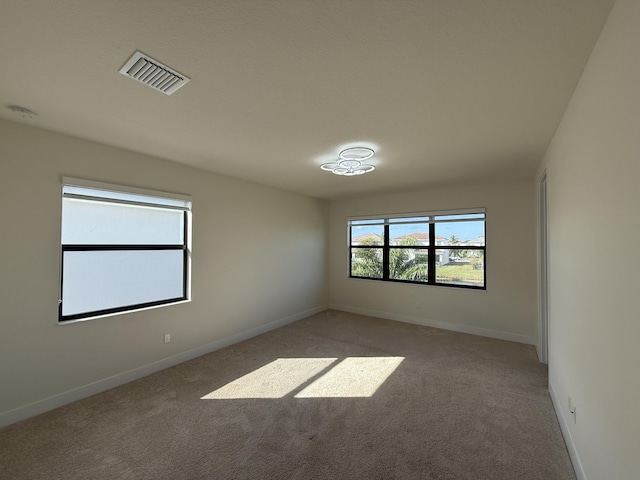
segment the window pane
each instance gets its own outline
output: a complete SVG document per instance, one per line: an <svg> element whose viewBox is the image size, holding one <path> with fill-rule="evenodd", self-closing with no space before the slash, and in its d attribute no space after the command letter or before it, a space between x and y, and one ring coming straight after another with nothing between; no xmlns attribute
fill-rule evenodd
<svg viewBox="0 0 640 480"><path fill-rule="evenodd" d="M381 225L377 226L355 226L351 227L351 246L364 245L378 245L382 246L384 242L384 226Z"/></svg>
<svg viewBox="0 0 640 480"><path fill-rule="evenodd" d="M409 281L422 282L426 283L428 280L428 252L426 249L406 248L407 249L391 247L389 253L389 278L395 280L405 280Z"/></svg>
<svg viewBox="0 0 640 480"><path fill-rule="evenodd" d="M438 243L438 245L451 245L462 246L466 245L477 246L485 246L484 231L485 221L466 221L464 222L454 222L436 223L436 235L441 241L446 240L446 243Z"/></svg>
<svg viewBox="0 0 640 480"><path fill-rule="evenodd" d="M422 245L426 246L429 245L429 223L418 223L416 224L409 224L389 225L389 232L391 245Z"/></svg>
<svg viewBox="0 0 640 480"><path fill-rule="evenodd" d="M110 199L132 202L152 203L160 206L164 205L185 208L189 208L191 204L190 200L184 198L182 199L163 197L158 197L150 195L117 191L113 191L96 188L65 185L63 188L63 194L71 194Z"/></svg>
<svg viewBox="0 0 640 480"><path fill-rule="evenodd" d="M64 251L63 266L62 315L71 315L183 297L184 259L182 250L157 250L154 251Z"/></svg>
<svg viewBox="0 0 640 480"><path fill-rule="evenodd" d="M400 217L396 218L389 218L388 221L390 224L393 223L406 223L427 222L427 223L430 221L430 217Z"/></svg>
<svg viewBox="0 0 640 480"><path fill-rule="evenodd" d="M459 285L479 287L484 287L484 251L480 250L450 249L438 249L436 252L436 283L444 283L454 285Z"/></svg>
<svg viewBox="0 0 640 480"><path fill-rule="evenodd" d="M485 213L478 213L476 214L461 214L445 215L441 215L435 216L435 221L452 221L450 220L457 221L466 220L481 219L485 219Z"/></svg>
<svg viewBox="0 0 640 480"><path fill-rule="evenodd" d="M64 198L62 214L62 244L183 244L183 230L184 215L182 211L122 204L117 204L68 198Z"/></svg>
<svg viewBox="0 0 640 480"><path fill-rule="evenodd" d="M384 224L384 219L367 219L363 220L353 220L349 221L349 225L354 225L352 226L361 225L383 224Z"/></svg>
<svg viewBox="0 0 640 480"><path fill-rule="evenodd" d="M351 275L358 277L379 278L383 278L383 248L351 248Z"/></svg>

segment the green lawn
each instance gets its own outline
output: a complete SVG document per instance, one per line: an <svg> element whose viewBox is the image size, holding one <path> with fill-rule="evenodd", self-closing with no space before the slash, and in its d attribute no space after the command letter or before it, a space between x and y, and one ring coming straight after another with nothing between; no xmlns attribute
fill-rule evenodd
<svg viewBox="0 0 640 480"><path fill-rule="evenodd" d="M481 283L484 279L484 273L483 269L474 269L470 263L466 262L462 262L458 263L450 263L446 265L436 267L436 273L439 281L447 279L463 281L467 281L475 283L477 282Z"/></svg>

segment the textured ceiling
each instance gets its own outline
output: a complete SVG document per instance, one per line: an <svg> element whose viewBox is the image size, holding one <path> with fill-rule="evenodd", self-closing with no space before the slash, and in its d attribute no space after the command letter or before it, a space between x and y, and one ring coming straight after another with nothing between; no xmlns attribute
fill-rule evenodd
<svg viewBox="0 0 640 480"><path fill-rule="evenodd" d="M0 118L18 121L225 174L325 199L382 191L480 181L531 178L552 137L614 0L171 0L0 0ZM170 97L117 73L136 49L190 77L192 81ZM363 144L376 148L375 172L357 177L339 177L320 170L318 164L335 159L341 147ZM40 115L25 121L4 107L13 103L27 107Z"/></svg>

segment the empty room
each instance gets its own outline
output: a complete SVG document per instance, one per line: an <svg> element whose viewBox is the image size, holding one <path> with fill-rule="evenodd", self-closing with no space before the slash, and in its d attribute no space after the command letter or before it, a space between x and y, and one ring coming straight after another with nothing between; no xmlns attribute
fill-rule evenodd
<svg viewBox="0 0 640 480"><path fill-rule="evenodd" d="M640 3L636 0L135 0L0 0L0 419L0 479L216 479L635 480L639 474L640 250Z"/></svg>

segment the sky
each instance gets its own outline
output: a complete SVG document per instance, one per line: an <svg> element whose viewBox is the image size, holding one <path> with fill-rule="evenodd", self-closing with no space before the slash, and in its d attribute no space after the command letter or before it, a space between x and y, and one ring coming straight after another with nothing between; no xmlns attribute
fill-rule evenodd
<svg viewBox="0 0 640 480"><path fill-rule="evenodd" d="M452 234L456 236L460 242L474 239L480 236L484 236L484 222L480 221L470 221L468 222L445 222L436 224L436 234L446 238L450 238ZM428 224L404 224L402 225L391 225L390 237L394 238L400 236L418 232L428 233ZM368 233L375 233L383 236L383 226L375 226L369 225L367 226L352 226L352 233L354 237Z"/></svg>

